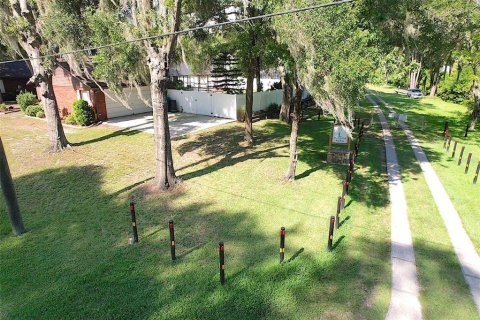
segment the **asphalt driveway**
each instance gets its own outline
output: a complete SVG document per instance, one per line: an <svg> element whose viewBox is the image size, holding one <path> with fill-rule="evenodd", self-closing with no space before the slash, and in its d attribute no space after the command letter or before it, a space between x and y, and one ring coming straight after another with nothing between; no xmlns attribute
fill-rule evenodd
<svg viewBox="0 0 480 320"><path fill-rule="evenodd" d="M209 128L231 122L235 121L231 119L218 118L201 115L185 113L169 113L169 124L171 137L177 137L189 133ZM142 131L150 133L154 133L153 124L153 117L152 113L146 113L129 116L121 117L110 119L104 123L108 125L118 127L124 129L129 129Z"/></svg>

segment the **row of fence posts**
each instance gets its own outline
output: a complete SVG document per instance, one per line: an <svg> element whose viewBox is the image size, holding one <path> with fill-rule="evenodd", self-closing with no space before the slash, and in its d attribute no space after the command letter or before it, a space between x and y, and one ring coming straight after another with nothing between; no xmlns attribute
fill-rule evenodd
<svg viewBox="0 0 480 320"><path fill-rule="evenodd" d="M337 205L336 216L331 216L329 222L329 230L327 248L330 253L333 249L333 243L334 229L339 229L340 225L340 212L345 209L345 198L349 193L350 183L351 183L354 170L354 166L358 157L360 143L363 137L364 123L359 122L357 127L357 119L355 119L355 128L359 128L358 138L354 148L354 152L350 154L349 165L345 179L342 184L342 195L338 197ZM128 242L130 244L139 243L137 222L135 208L135 203L131 202L130 205L131 222L133 234L133 237L129 237ZM218 248L219 256L219 267L220 283L225 285L225 247L224 242L219 242ZM170 238L171 260L176 262L176 257L175 228L174 221L171 219L168 223ZM282 226L280 230L280 254L279 258L281 264L284 262L285 252L286 228Z"/></svg>
<svg viewBox="0 0 480 320"><path fill-rule="evenodd" d="M331 216L330 219L329 231L328 242L328 250L330 253L333 249L333 241L334 229L339 229L340 225L340 217L341 211L345 210L345 196L349 194L350 190L350 186L352 179L354 171L354 167L358 157L360 144L363 137L364 129L364 122L360 123L360 119L354 118L354 126L358 133L357 141L354 147L354 152L350 154L349 167L346 173L346 177L342 184L342 195L338 197L337 201L337 205L336 216Z"/></svg>
<svg viewBox="0 0 480 320"><path fill-rule="evenodd" d="M443 147L448 153L450 150L452 138L449 134L449 125L447 120L444 126L444 142ZM468 174L473 154L469 153L467 157L466 165L464 171L465 174ZM462 163L465 150L465 146L462 146L457 163L459 167ZM473 182L473 184L477 184L478 177L480 172L480 161L478 162ZM453 160L455 158L458 144L458 142L454 141L452 154L451 156ZM466 130L466 135L468 132Z"/></svg>

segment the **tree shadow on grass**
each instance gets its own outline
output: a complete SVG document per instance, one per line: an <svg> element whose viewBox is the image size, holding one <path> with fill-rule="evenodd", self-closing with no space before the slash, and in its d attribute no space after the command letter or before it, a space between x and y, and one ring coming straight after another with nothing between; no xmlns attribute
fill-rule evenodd
<svg viewBox="0 0 480 320"><path fill-rule="evenodd" d="M327 316L341 317L367 311L363 303L365 291L357 292L366 275L357 266L373 270L377 281L389 281L389 267L380 261L350 257L344 245L338 245L338 253L314 252L307 250L288 263L278 265L278 237L258 228L258 216L243 211L215 209L209 200L184 201L185 193L180 191L153 196L144 194L141 188L122 188L121 192L105 193L102 188L103 167L90 165L49 169L15 179L20 203L29 232L21 237L13 237L3 230L0 236L0 277L2 285L3 314L8 318L75 319L247 319L270 318L296 314L306 319ZM132 246L127 245L127 236L130 232L129 199L136 199L140 242ZM225 286L218 284L218 257L216 248L218 241L225 241L227 282ZM173 218L176 223L177 254L181 258L174 264L170 259L167 221ZM376 246L368 239L359 239L367 246ZM338 273L344 273L345 282L337 279ZM367 292L373 293L373 286L368 285ZM325 240L327 231L319 230ZM291 252L295 252L295 246L291 246Z"/></svg>
<svg viewBox="0 0 480 320"><path fill-rule="evenodd" d="M220 158L217 162L183 174L182 179L187 180L205 175L238 163L254 159L263 159L279 157L284 158L286 168L288 164L288 158L282 155L288 152L288 144L278 146L282 141L287 141L290 127L279 121L268 121L256 132L256 145L247 149L239 144L243 139L243 129L238 125L222 129L210 134L203 135L194 141L187 140L178 146L179 154L184 155L190 152L199 152L206 160L199 160L193 164L197 165L204 161L209 161L216 157ZM328 142L332 123L330 119L321 118L321 120L310 120L302 122L300 129L299 146L299 161L311 166L311 168L297 174L296 180L300 180L319 170L331 172L338 177L338 192L340 196L342 189L342 182L345 177L347 167L328 164L324 161L328 148ZM388 190L386 189L385 160L382 156L383 144L381 137L373 133L366 133L361 149L360 163L369 172L361 177L362 185L354 185L352 189L370 188L369 194L376 193L370 197L365 196L366 192L353 191L350 196L356 202L365 202L368 207L384 207L388 205ZM208 189L214 189L222 193L229 193L229 190L209 184ZM256 203L261 202L257 197L246 199ZM181 168L182 171L191 165ZM268 202L268 206L276 205ZM277 174L281 178L281 171ZM302 190L302 192L309 192L309 190Z"/></svg>
<svg viewBox="0 0 480 320"><path fill-rule="evenodd" d="M145 124L139 124L139 125L128 127L130 128L119 129L112 132L106 135L102 136L89 140L78 142L72 143L72 146L82 146L96 143L111 139L122 136L131 136L136 135L142 132L143 131L137 130L134 128L142 126Z"/></svg>
<svg viewBox="0 0 480 320"><path fill-rule="evenodd" d="M181 175L182 180L187 180L201 176L221 169L239 163L253 159L263 159L277 157L285 157L277 153L278 150L289 147L287 143L277 144L285 138L285 129L279 132L262 127L257 127L255 133L255 144L249 148L242 145L244 138L244 133L240 124L231 124L226 128L222 128L213 132L201 133L196 136L194 140L187 137L180 137L174 140L179 144L176 149L180 156L193 152L199 154L203 159L180 168L182 171L189 168L203 163L209 161L215 161L213 165L206 166L198 170L185 173Z"/></svg>

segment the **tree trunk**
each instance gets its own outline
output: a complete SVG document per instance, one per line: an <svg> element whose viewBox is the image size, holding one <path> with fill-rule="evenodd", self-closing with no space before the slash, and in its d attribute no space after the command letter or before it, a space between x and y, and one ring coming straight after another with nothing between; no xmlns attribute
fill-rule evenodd
<svg viewBox="0 0 480 320"><path fill-rule="evenodd" d="M472 112L472 117L469 125L469 129L473 130L476 126L480 113L480 88L479 83L477 78L475 78L473 82L473 84L471 88L471 92L473 96L474 100L474 104Z"/></svg>
<svg viewBox="0 0 480 320"><path fill-rule="evenodd" d="M430 91L430 97L435 97L438 85L440 79L440 75L438 70L437 72L434 73L432 84Z"/></svg>
<svg viewBox="0 0 480 320"><path fill-rule="evenodd" d="M168 56L152 48L149 52L149 64L151 81L150 85L153 111L156 164L156 183L160 190L165 191L177 184L178 180L174 169L168 118L167 92L168 64L165 60Z"/></svg>
<svg viewBox="0 0 480 320"><path fill-rule="evenodd" d="M167 91L167 80L168 70L161 67L161 62L160 57L150 57L151 63L150 73L151 75L151 85L150 83L153 112L154 126L156 173L155 175L158 188L163 191L167 190L172 187L177 183L177 178L174 171L170 137L168 118L168 109L166 101Z"/></svg>
<svg viewBox="0 0 480 320"><path fill-rule="evenodd" d="M419 78L422 68L422 59L420 59L419 65L417 69L410 72L409 88L411 89L415 89L418 88L418 84ZM413 55L411 61L412 59L412 63L417 61L417 58L415 58L415 55Z"/></svg>
<svg viewBox="0 0 480 320"><path fill-rule="evenodd" d="M437 83L436 83L431 87L429 96L431 97L435 97L436 95L437 87Z"/></svg>
<svg viewBox="0 0 480 320"><path fill-rule="evenodd" d="M157 186L161 191L165 191L175 186L180 180L176 177L173 160L168 118L167 93L167 81L169 74L169 65L174 53L177 41L177 35L164 40L162 44L151 41L146 41L146 47L148 58L148 63L150 74L150 84L154 124L155 154L156 169L155 178L155 182ZM182 0L176 0L174 6L175 7L174 18L173 31L178 31L180 25ZM145 8L149 8L150 2L145 4ZM162 10L163 14L167 14L167 10ZM164 2L159 6L165 8Z"/></svg>
<svg viewBox="0 0 480 320"><path fill-rule="evenodd" d="M463 67L462 63L459 62L458 65L457 69L457 73L456 82L458 82L460 78L462 71Z"/></svg>
<svg viewBox="0 0 480 320"><path fill-rule="evenodd" d="M476 128L476 124L477 124L480 112L480 106L478 105L476 105L476 106L472 113L472 117L470 122L469 127L470 130L474 130Z"/></svg>
<svg viewBox="0 0 480 320"><path fill-rule="evenodd" d="M42 78L38 83L40 89L40 93L44 108L45 116L47 120L48 132L50 142L49 151L52 152L60 152L68 146L68 142L63 129L55 96L53 89L52 80L51 74L45 74Z"/></svg>
<svg viewBox="0 0 480 320"><path fill-rule="evenodd" d="M261 81L261 61L260 57L257 57L256 60L255 75L257 82L257 88L256 92L261 92L263 89L263 85Z"/></svg>
<svg viewBox="0 0 480 320"><path fill-rule="evenodd" d="M415 84L415 77L413 73L414 72L410 72L410 78L408 86L409 89L415 89L416 85Z"/></svg>
<svg viewBox="0 0 480 320"><path fill-rule="evenodd" d="M410 73L410 77L409 88L412 89L416 89L418 84L417 83L417 72L413 71L411 72Z"/></svg>
<svg viewBox="0 0 480 320"><path fill-rule="evenodd" d="M63 127L61 122L57 104L54 93L52 83L52 76L50 72L44 65L44 59L40 59L40 48L45 46L45 40L41 37L37 28L37 21L38 17L35 17L34 13L26 0L10 1L13 15L16 17L21 18L28 23L28 27L22 29L21 35L18 41L20 45L32 60L30 61L33 72L33 76L29 81L40 88L40 94L43 102L45 115L47 121L50 144L49 149L50 152L57 152L61 151L68 146L68 142L64 133Z"/></svg>
<svg viewBox="0 0 480 320"><path fill-rule="evenodd" d="M245 119L245 140L249 145L253 143L253 127L252 123L253 111L253 82L255 70L255 57L250 57L247 74L246 89L246 96Z"/></svg>
<svg viewBox="0 0 480 320"><path fill-rule="evenodd" d="M281 80L283 92L282 103L279 116L279 119L288 123L290 123L290 113L292 101L292 87L290 81L290 77L283 66L279 68L279 69L281 77Z"/></svg>
<svg viewBox="0 0 480 320"><path fill-rule="evenodd" d="M22 218L18 204L15 190L13 182L6 157L5 151L3 145L1 138L0 139L0 185L6 202L8 214L13 232L17 235L24 233L25 231Z"/></svg>
<svg viewBox="0 0 480 320"><path fill-rule="evenodd" d="M297 81L295 89L294 107L294 111L292 115L292 122L290 142L290 157L289 168L284 178L287 181L292 181L295 179L298 156L297 149L298 133L302 104L301 106L303 90Z"/></svg>

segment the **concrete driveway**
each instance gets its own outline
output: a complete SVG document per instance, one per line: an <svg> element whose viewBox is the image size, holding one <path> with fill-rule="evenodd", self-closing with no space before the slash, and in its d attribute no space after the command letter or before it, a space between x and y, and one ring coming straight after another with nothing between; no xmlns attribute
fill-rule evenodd
<svg viewBox="0 0 480 320"><path fill-rule="evenodd" d="M172 137L177 137L189 133L209 128L231 122L235 121L231 119L218 118L200 115L185 113L168 113L171 138ZM129 116L121 117L110 119L103 123L124 129L138 130L154 134L153 123L153 117L152 113L146 113Z"/></svg>

